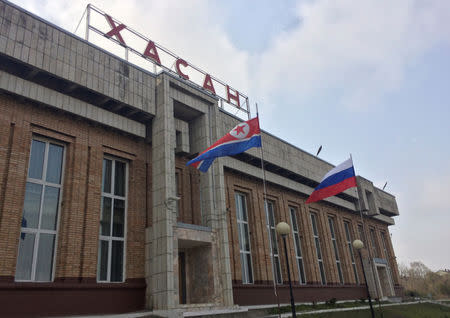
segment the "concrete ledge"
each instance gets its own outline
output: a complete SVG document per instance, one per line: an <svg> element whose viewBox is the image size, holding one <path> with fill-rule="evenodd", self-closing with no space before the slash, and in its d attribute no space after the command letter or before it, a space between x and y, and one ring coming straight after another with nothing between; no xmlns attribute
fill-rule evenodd
<svg viewBox="0 0 450 318"><path fill-rule="evenodd" d="M203 231L210 232L213 230L209 227L192 224L190 224L179 222L178 221L177 226L178 228L182 228L194 230L199 231Z"/></svg>
<svg viewBox="0 0 450 318"><path fill-rule="evenodd" d="M5 10L0 10L0 17L4 21L0 29L0 52L38 69L43 70L63 79L67 80L151 114L155 114L155 94L154 90L155 80L155 75L149 71L139 67L69 32L8 1L0 1L0 7Z"/></svg>
<svg viewBox="0 0 450 318"><path fill-rule="evenodd" d="M87 103L37 84L23 79L0 70L0 90L15 94L43 104L57 108L88 119L120 130L140 137L145 138L146 134L146 130L145 125Z"/></svg>
<svg viewBox="0 0 450 318"><path fill-rule="evenodd" d="M212 243L212 232L210 228L202 226L181 223L177 223L177 228L174 229L174 233L178 240L178 246L182 248L187 248L199 246L207 245Z"/></svg>
<svg viewBox="0 0 450 318"><path fill-rule="evenodd" d="M381 214L377 215L372 216L372 218L373 218L386 223L390 225L394 225L395 224L395 220L391 217L386 216Z"/></svg>

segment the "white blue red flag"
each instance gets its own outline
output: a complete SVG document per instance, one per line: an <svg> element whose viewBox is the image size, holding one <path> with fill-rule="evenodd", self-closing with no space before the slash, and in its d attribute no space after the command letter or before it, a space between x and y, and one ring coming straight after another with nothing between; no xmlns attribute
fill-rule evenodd
<svg viewBox="0 0 450 318"><path fill-rule="evenodd" d="M306 202L307 204L321 200L328 197L333 196L344 191L349 188L357 186L356 181L355 173L352 160L350 157L349 159L345 161L328 172L323 178L320 183L315 189Z"/></svg>
<svg viewBox="0 0 450 318"><path fill-rule="evenodd" d="M261 147L261 137L258 117L239 124L234 127L231 131L193 159L189 161L186 165L191 165L203 172L206 172L213 162L215 158L225 156L235 155L243 152L253 147Z"/></svg>

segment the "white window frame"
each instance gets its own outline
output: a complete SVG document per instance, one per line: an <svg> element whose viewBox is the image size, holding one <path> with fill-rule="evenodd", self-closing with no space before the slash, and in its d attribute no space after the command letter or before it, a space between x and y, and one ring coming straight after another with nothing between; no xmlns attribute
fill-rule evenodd
<svg viewBox="0 0 450 318"><path fill-rule="evenodd" d="M317 254L317 249L320 253L320 255L317 255L316 254L317 258L319 270L320 277L322 286L327 284L325 268L325 265L323 261L323 254L321 250L320 238L319 234L319 230L318 226L319 226L317 218L317 214L313 212L310 212L312 231L314 241L316 249L316 253ZM322 274L323 271L323 276Z"/></svg>
<svg viewBox="0 0 450 318"><path fill-rule="evenodd" d="M245 193L239 192L235 192L235 197L236 207L237 209L237 197L240 197L243 203L243 208L244 206L246 212L247 220L241 219L240 220L238 210L236 210L236 215L238 235L240 257L242 254L247 261L247 255L249 255L250 263L245 261L245 264L241 264L241 271L242 269L242 265L246 266L245 268L248 272L242 272L242 284L254 284L254 274L252 261L251 250L250 230L248 221L249 217L247 203L247 197ZM247 226L248 232L247 239L249 243L249 251L241 249L242 244L241 240L245 235L244 227ZM251 271L251 278L248 270L249 268Z"/></svg>
<svg viewBox="0 0 450 318"><path fill-rule="evenodd" d="M336 264L338 273L339 281L340 279L340 284L344 284L344 277L342 269L342 265L340 260L339 249L336 232L335 224L335 220L332 216L328 216L328 220L331 236L331 241L333 248L335 256Z"/></svg>
<svg viewBox="0 0 450 318"><path fill-rule="evenodd" d="M275 210L274 206L274 202L269 200L265 200L265 206L267 226L268 231L270 232L269 237L269 241L270 257L272 258L273 262L275 278L277 279L277 284L283 284L283 278L281 265L280 261L278 241L277 237L276 226ZM272 238L272 232L275 238L271 241L276 245L276 250L279 252L275 254L273 252L273 247L270 243L270 239ZM277 277L276 264L277 264L280 270L280 277ZM270 219L274 220L273 221L273 226L270 225ZM269 210L269 204L272 207Z"/></svg>
<svg viewBox="0 0 450 318"><path fill-rule="evenodd" d="M359 278L356 265L353 249L352 243L351 228L350 230L351 225L350 222L346 221L344 221L344 227L346 238L346 243L348 247L351 259L351 263L353 268L354 276L356 284L359 285Z"/></svg>
<svg viewBox="0 0 450 318"><path fill-rule="evenodd" d="M63 194L64 174L65 168L66 146L64 143L40 136L32 136L30 146L30 153L28 165L26 183L30 182L31 183L42 185L42 191L40 201L38 225L36 229L21 226L20 233L30 234L34 234L35 236L33 251L32 267L30 280L14 279L18 282L54 282L56 260L58 249L58 235L60 224L61 205ZM38 248L39 248L40 234L48 234L55 235L55 238L53 254L51 279L48 281L41 281L35 280ZM59 194L56 217L56 230L40 229L42 219L45 188L47 186L59 188ZM60 184L51 183L46 181L49 147L52 144L63 147L63 152L61 170L61 180ZM42 179L37 179L28 177L30 167L32 144L33 140L44 142L45 144L44 158L42 174ZM19 257L19 245L18 243L17 258ZM25 200L25 194L23 199ZM23 216L23 210L22 212L22 218Z"/></svg>
<svg viewBox="0 0 450 318"><path fill-rule="evenodd" d="M371 242L371 246L373 255L373 258L379 258L378 247L377 249L376 240L376 233L375 228L369 228L369 234Z"/></svg>
<svg viewBox="0 0 450 318"><path fill-rule="evenodd" d="M101 198L99 226L99 242L97 251L98 255L97 260L97 282L102 283L123 283L126 279L125 275L126 273L126 258L127 227L128 193L129 169L129 161L116 157L108 155L104 155L102 159L102 171L101 194ZM112 244L112 241L123 241L123 256L122 281L111 281ZM124 209L124 237L113 237L114 199L125 200ZM101 214L103 211L103 198L105 197L111 198L112 205L111 206L111 213L110 236L101 235L101 224L100 226ZM116 160L125 164L125 196L119 196L114 194L115 178L115 164ZM101 241L108 241L108 257L107 276L107 280L100 280L100 256L101 258L100 249ZM103 192L103 160L112 160L111 193L107 193Z"/></svg>
<svg viewBox="0 0 450 318"><path fill-rule="evenodd" d="M390 258L390 257L389 253L387 249L386 234L384 231L380 231L381 237L384 253L385 258L388 262Z"/></svg>
<svg viewBox="0 0 450 318"><path fill-rule="evenodd" d="M292 227L292 232L294 244L296 260L297 260L297 267L299 275L299 283L303 285L307 284L307 282L305 270L305 265L303 261L303 255L301 239L299 232L300 226L299 228L299 224L297 220L297 208L290 206L289 205L289 209ZM300 255L296 254L298 249L300 251ZM298 238L299 246L297 246L297 242L296 237Z"/></svg>

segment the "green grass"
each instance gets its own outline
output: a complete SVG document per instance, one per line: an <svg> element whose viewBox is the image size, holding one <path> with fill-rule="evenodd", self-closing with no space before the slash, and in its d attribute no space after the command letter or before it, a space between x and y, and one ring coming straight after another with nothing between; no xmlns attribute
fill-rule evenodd
<svg viewBox="0 0 450 318"><path fill-rule="evenodd" d="M333 301L328 301L330 302L325 303L309 305L296 305L296 312L300 312L320 310L326 309L347 308L359 307L363 306L367 306L369 305L368 301L359 301L349 302L337 303ZM291 312L291 306L284 306L280 308L280 312L283 313ZM275 307L269 310L269 314L278 314L278 308ZM378 303L374 301L373 304L374 308ZM382 305L386 302L381 302Z"/></svg>
<svg viewBox="0 0 450 318"><path fill-rule="evenodd" d="M450 308L443 306L427 303L420 303L422 304L403 305L384 307L382 306L383 318L450 318ZM308 314L300 316L306 318L371 318L370 310L361 310L325 313L317 314ZM381 317L378 306L374 308L376 318Z"/></svg>

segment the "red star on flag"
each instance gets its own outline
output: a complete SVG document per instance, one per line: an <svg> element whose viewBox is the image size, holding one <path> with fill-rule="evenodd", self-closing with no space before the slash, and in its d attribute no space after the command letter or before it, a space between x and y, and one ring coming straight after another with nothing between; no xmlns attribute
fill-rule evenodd
<svg viewBox="0 0 450 318"><path fill-rule="evenodd" d="M245 134L244 129L244 125L240 125L241 126L237 126L235 129L237 135L241 134L239 133Z"/></svg>

